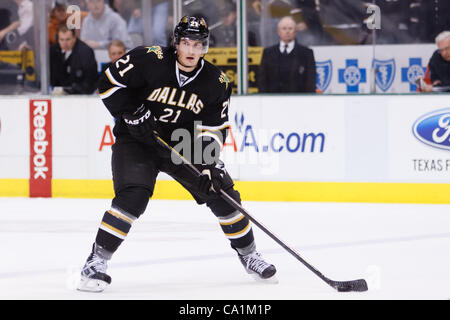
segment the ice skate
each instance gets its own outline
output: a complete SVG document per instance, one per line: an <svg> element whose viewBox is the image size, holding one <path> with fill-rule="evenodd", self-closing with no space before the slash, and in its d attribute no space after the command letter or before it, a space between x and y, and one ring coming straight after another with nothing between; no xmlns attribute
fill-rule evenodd
<svg viewBox="0 0 450 320"><path fill-rule="evenodd" d="M261 254L254 250L252 253L245 255L238 255L240 260L247 272L247 273L251 274L254 279L258 281L262 281L266 282L277 283L278 282L275 276L276 270L275 266L266 262L262 257Z"/></svg>
<svg viewBox="0 0 450 320"><path fill-rule="evenodd" d="M99 256L96 252L96 246L94 243L93 249L86 262L81 272L81 277L80 282L77 289L81 291L94 292L102 292L111 282L111 277L106 274L107 264L107 260Z"/></svg>

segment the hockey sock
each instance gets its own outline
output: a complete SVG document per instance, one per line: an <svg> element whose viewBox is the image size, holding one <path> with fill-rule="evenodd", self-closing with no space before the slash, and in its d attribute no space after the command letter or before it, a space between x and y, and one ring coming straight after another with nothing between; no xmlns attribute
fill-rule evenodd
<svg viewBox="0 0 450 320"><path fill-rule="evenodd" d="M106 211L101 222L96 238L96 244L111 254L114 253L126 237L130 229L132 224L136 218L129 214L117 208L112 207L110 210Z"/></svg>
<svg viewBox="0 0 450 320"><path fill-rule="evenodd" d="M251 252L255 249L253 231L249 219L239 212L235 211L229 215L222 217L218 217L220 225L225 235L230 241L231 246L236 250L242 255L247 254Z"/></svg>

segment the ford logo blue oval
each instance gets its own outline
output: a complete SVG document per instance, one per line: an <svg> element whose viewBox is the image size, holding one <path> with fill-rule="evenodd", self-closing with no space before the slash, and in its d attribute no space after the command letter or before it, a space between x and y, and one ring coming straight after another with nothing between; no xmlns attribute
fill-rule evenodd
<svg viewBox="0 0 450 320"><path fill-rule="evenodd" d="M416 121L413 126L413 133L416 138L422 142L430 146L442 149L450 150L450 109L442 109L424 115L418 119Z"/></svg>

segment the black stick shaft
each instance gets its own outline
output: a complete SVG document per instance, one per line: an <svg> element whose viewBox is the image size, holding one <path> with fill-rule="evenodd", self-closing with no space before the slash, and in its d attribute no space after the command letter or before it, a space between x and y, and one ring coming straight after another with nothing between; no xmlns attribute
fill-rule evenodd
<svg viewBox="0 0 450 320"><path fill-rule="evenodd" d="M249 213L237 202L223 190L221 188L221 195L223 199L237 210L239 211L251 221L260 229L287 251L314 273L324 281L329 284L329 279L327 278L320 272L304 259L300 255L299 253L289 246L271 231L256 219Z"/></svg>
<svg viewBox="0 0 450 320"><path fill-rule="evenodd" d="M221 188L221 197L234 208L239 211L251 221L259 228L303 264L310 270L320 278L328 284L330 284L330 280L326 277L309 263L304 259L296 251L286 244L277 236L245 210L244 208L223 190ZM196 176L200 176L202 174L191 162L186 159L159 137L157 137L163 147L170 150L174 154L186 164Z"/></svg>
<svg viewBox="0 0 450 320"><path fill-rule="evenodd" d="M221 197L234 208L240 212L256 225L259 228L292 255L316 275L326 283L339 291L339 287L344 286L349 289L345 291L367 291L367 285L364 280L349 281L345 284L342 282L330 280L299 255L299 253L286 244L277 236L245 210L243 207L222 189L220 189ZM181 160L196 176L200 176L202 174L191 162L186 159L158 136L156 136L160 144L165 148L171 151L171 153ZM364 289L355 290L357 284ZM364 283L361 285L361 281Z"/></svg>

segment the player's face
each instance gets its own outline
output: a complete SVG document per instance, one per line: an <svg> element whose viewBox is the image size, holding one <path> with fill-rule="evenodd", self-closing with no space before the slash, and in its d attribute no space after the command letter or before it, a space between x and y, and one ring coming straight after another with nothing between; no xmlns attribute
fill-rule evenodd
<svg viewBox="0 0 450 320"><path fill-rule="evenodd" d="M71 31L66 31L68 32L59 32L58 35L58 39L59 47L60 45L62 51L67 51L71 50L74 46L75 44L76 38Z"/></svg>
<svg viewBox="0 0 450 320"><path fill-rule="evenodd" d="M126 49L120 46L111 45L111 46L109 49L109 56L111 60L111 62L115 62L122 56L126 53Z"/></svg>
<svg viewBox="0 0 450 320"><path fill-rule="evenodd" d="M295 22L290 19L282 19L279 24L278 27L278 34L280 38L280 40L286 43L290 42L290 41L294 40L295 35L296 31L296 27Z"/></svg>
<svg viewBox="0 0 450 320"><path fill-rule="evenodd" d="M438 43L438 48L440 53L442 57L445 61L450 61L450 38L448 38L443 40Z"/></svg>
<svg viewBox="0 0 450 320"><path fill-rule="evenodd" d="M202 55L203 45L202 41L198 40L191 40L186 38L182 38L177 46L178 61L180 65L181 63L180 69L187 71L192 71L197 65Z"/></svg>

